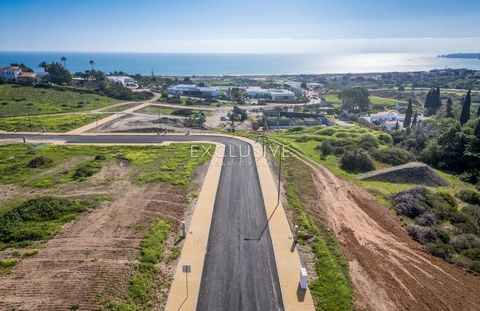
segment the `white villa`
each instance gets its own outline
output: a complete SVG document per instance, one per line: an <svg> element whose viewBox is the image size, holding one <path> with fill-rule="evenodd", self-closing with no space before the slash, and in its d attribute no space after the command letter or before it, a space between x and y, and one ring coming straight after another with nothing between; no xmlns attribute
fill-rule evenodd
<svg viewBox="0 0 480 311"><path fill-rule="evenodd" d="M217 87L200 87L193 84L180 84L175 86L167 88L167 92L168 94L177 95L188 95L197 96L214 97L218 97L219 95L219 88Z"/></svg>
<svg viewBox="0 0 480 311"><path fill-rule="evenodd" d="M403 128L403 123L405 119L405 114L401 114L394 110L387 110L389 111L378 112L380 113L372 114L367 117L361 117L365 120L369 122L383 127L389 130L393 130L398 122L400 128ZM429 119L422 114L417 116L417 123Z"/></svg>
<svg viewBox="0 0 480 311"><path fill-rule="evenodd" d="M106 78L111 82L115 84L116 83L121 84L126 87L137 87L138 85L136 81L132 78L128 76L107 76Z"/></svg>
<svg viewBox="0 0 480 311"><path fill-rule="evenodd" d="M16 81L18 77L22 72L22 71L19 67L13 66L7 66L3 67L0 67L0 78L10 82Z"/></svg>
<svg viewBox="0 0 480 311"><path fill-rule="evenodd" d="M292 92L288 90L280 89L264 89L260 87L256 86L252 86L254 87L248 87L246 90L247 95L252 98L267 97L268 97L275 101L290 101L295 100L295 93Z"/></svg>

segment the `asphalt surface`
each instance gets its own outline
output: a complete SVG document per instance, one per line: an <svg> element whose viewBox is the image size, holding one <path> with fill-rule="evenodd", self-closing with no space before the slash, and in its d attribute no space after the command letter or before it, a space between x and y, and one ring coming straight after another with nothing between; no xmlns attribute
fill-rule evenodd
<svg viewBox="0 0 480 311"><path fill-rule="evenodd" d="M265 227L267 219L263 198L253 155L250 145L240 140L218 136L202 135L171 135L165 136L143 135L100 135L92 136L70 135L36 135L0 134L0 139L18 138L20 142L25 135L28 142L45 139L66 141L68 143L158 143L164 141L212 141L225 144L226 150L215 202L197 306L197 310L263 310L284 310L270 234L268 228L260 235Z"/></svg>

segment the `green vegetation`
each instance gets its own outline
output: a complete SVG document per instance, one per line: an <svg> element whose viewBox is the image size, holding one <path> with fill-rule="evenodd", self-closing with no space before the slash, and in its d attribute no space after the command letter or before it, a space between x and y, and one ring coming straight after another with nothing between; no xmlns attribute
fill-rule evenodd
<svg viewBox="0 0 480 311"><path fill-rule="evenodd" d="M43 131L52 132L66 132L91 123L108 116L108 114L103 114L99 115L95 114L66 114L64 115L41 115L12 117L0 118L0 130L8 131L12 132L17 131L28 131L39 132Z"/></svg>
<svg viewBox="0 0 480 311"><path fill-rule="evenodd" d="M5 84L0 86L0 117L13 116L18 116L59 113L68 112L86 111L107 106L115 103L115 100L107 97L94 94L83 93L76 91L71 91L66 88L61 90L59 89Z"/></svg>
<svg viewBox="0 0 480 311"><path fill-rule="evenodd" d="M394 99L381 97L377 96L371 96L369 97L372 107L372 109L375 110L391 109L392 108L396 105L398 101Z"/></svg>
<svg viewBox="0 0 480 311"><path fill-rule="evenodd" d="M426 250L432 254L450 262L480 273L480 205L472 205L459 209L456 201L454 197L447 193L441 192L436 193L423 187L419 187L396 194L392 198L394 207L399 215L409 218L411 223L408 225L407 230L411 237L425 246ZM473 191L469 194L468 198L475 197L479 198L480 194Z"/></svg>
<svg viewBox="0 0 480 311"><path fill-rule="evenodd" d="M142 242L140 248L140 256L136 274L131 277L128 288L127 297L121 302L110 302L103 303L106 310L120 310L124 311L135 310L152 310L154 306L159 304L162 298L159 293L166 290L170 281L165 279L161 272L155 264L161 261L164 249L164 243L172 226L158 218L151 226L147 235Z"/></svg>
<svg viewBox="0 0 480 311"><path fill-rule="evenodd" d="M315 267L317 279L309 284L309 287L317 310L352 310L352 289L348 274L348 265L340 252L334 234L328 231L322 220L318 218L318 213L313 214L304 206L309 206L312 201L316 200L316 194L311 175L310 169L298 160L292 157L284 161L285 165L284 176L287 182L286 189L286 194L288 201L288 207L293 209L297 217L300 229L299 238L299 243L306 244L310 246L315 256Z"/></svg>
<svg viewBox="0 0 480 311"><path fill-rule="evenodd" d="M270 135L274 140L285 145L290 149L300 153L325 166L335 174L353 182L357 185L372 193L379 202L387 206L391 206L390 199L390 195L397 192L408 190L415 186L412 184L396 184L379 181L358 180L355 172L344 171L341 167L341 157L348 150L354 150L359 147L366 149L373 159L374 168L378 169L387 167L391 165L401 164L416 158L414 154L398 147L392 148L392 138L389 134L359 126L343 127L334 126L332 127L294 127L287 131L277 133ZM435 171L442 177L449 181L450 186L437 188L439 190L453 194L462 189L470 189L474 187L447 173ZM327 142L333 149L325 154L322 148L323 142ZM378 144L378 149L371 147L371 139L364 139L373 136Z"/></svg>
<svg viewBox="0 0 480 311"><path fill-rule="evenodd" d="M18 260L14 258L3 258L5 259L0 259L0 276L6 273L18 263Z"/></svg>
<svg viewBox="0 0 480 311"><path fill-rule="evenodd" d="M140 104L138 103L128 103L126 104L120 105L113 107L106 107L108 108L101 110L104 112L118 112L126 110L134 107Z"/></svg>
<svg viewBox="0 0 480 311"><path fill-rule="evenodd" d="M204 148L213 150L214 146L206 144L193 145L187 144L175 144L163 146L107 146L61 145L41 144L37 145L23 144L0 145L0 184L15 184L33 187L51 187L59 184L71 182L79 182L101 170L103 166L114 161L122 161L134 168L134 181L141 184L155 182L164 182L174 185L187 186L191 183L191 178L198 166L210 160L208 155L203 156Z"/></svg>
<svg viewBox="0 0 480 311"><path fill-rule="evenodd" d="M16 204L2 208L0 211L0 249L11 247L25 246L36 240L44 240L50 238L54 235L59 232L63 224L72 220L79 214L88 210L96 206L96 200L77 200L45 196L31 199L20 204Z"/></svg>

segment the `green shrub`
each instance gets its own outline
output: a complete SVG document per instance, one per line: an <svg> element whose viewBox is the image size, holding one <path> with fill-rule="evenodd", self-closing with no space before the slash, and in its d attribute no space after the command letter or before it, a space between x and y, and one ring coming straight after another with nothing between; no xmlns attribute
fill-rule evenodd
<svg viewBox="0 0 480 311"><path fill-rule="evenodd" d="M335 152L335 148L331 145L329 141L323 141L320 146L320 150L323 156L326 156L331 154Z"/></svg>
<svg viewBox="0 0 480 311"><path fill-rule="evenodd" d="M102 161L106 160L106 157L104 155L100 154L96 156L95 155L95 160L98 161Z"/></svg>
<svg viewBox="0 0 480 311"><path fill-rule="evenodd" d="M29 249L27 250L22 254L27 257L35 255L39 253L39 249Z"/></svg>
<svg viewBox="0 0 480 311"><path fill-rule="evenodd" d="M437 257L439 257L445 260L449 259L454 253L454 250L452 246L448 244L444 243L430 243L426 245L426 250L433 255Z"/></svg>
<svg viewBox="0 0 480 311"><path fill-rule="evenodd" d="M342 156L341 161L341 168L348 171L361 172L370 171L374 169L373 162L367 151L360 149L356 149L352 151L348 151Z"/></svg>
<svg viewBox="0 0 480 311"><path fill-rule="evenodd" d="M15 266L17 263L17 259L12 258L8 258L6 259L1 259L0 262L0 268L9 268Z"/></svg>
<svg viewBox="0 0 480 311"><path fill-rule="evenodd" d="M93 207L91 202L61 198L46 196L31 199L21 204L8 209L4 213L0 215L0 241L5 243L18 242L26 242L48 238L60 230L62 224L71 220L79 213L86 211L88 207Z"/></svg>
<svg viewBox="0 0 480 311"><path fill-rule="evenodd" d="M45 167L53 163L53 160L47 157L43 156L38 156L40 157L36 157L29 162L28 165L29 168L34 168Z"/></svg>
<svg viewBox="0 0 480 311"><path fill-rule="evenodd" d="M292 127L287 130L287 132L299 132L304 130L305 128L301 126L294 126L296 127Z"/></svg>
<svg viewBox="0 0 480 311"><path fill-rule="evenodd" d="M73 179L79 179L89 177L95 174L94 173L89 167L80 167L79 169L78 167L73 175Z"/></svg>
<svg viewBox="0 0 480 311"><path fill-rule="evenodd" d="M475 205L480 205L480 193L474 190L462 190L458 192L457 191L456 195L459 199L467 203Z"/></svg>
<svg viewBox="0 0 480 311"><path fill-rule="evenodd" d="M361 136L358 145L360 145L358 146L367 150L373 149L377 149L378 147L378 142L376 138L372 135L368 134Z"/></svg>
<svg viewBox="0 0 480 311"><path fill-rule="evenodd" d="M477 236L473 234L461 234L463 235L454 236L451 240L451 244L455 249L457 251L462 251L467 249L476 248L480 248L480 238Z"/></svg>
<svg viewBox="0 0 480 311"><path fill-rule="evenodd" d="M399 148L385 148L387 149L375 150L372 152L372 156L377 160L383 163L394 165L399 165L407 163L416 160L413 154L403 149Z"/></svg>
<svg viewBox="0 0 480 311"><path fill-rule="evenodd" d="M386 145L391 145L393 143L393 139L392 139L391 135L383 133L382 133L378 135L378 140L382 143Z"/></svg>

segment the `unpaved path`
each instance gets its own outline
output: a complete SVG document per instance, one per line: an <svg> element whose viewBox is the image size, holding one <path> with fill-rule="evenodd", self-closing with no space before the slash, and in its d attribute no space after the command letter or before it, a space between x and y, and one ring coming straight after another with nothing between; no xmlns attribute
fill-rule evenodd
<svg viewBox="0 0 480 311"><path fill-rule="evenodd" d="M77 304L80 310L95 310L99 294L107 286L113 296L121 297L126 290L129 277L134 269L134 264L138 262L139 244L146 233L151 222L159 216L176 225L181 218L188 203L185 189L162 184L154 184L141 187L132 184L126 179L130 171L118 162L107 175L103 170L91 181L101 186L90 189L72 189L72 195L82 195L106 192L114 195L114 200L102 204L99 208L81 216L77 220L65 225L62 233L45 244L37 255L24 259L7 275L0 278L0 310L68 310ZM112 172L116 177L116 181L107 186L103 185L103 179L111 179Z"/></svg>
<svg viewBox="0 0 480 311"><path fill-rule="evenodd" d="M325 216L340 242L343 252L349 262L350 275L353 283L356 303L359 309L374 310L480 310L480 278L466 272L444 261L425 252L420 245L409 237L397 218L386 208L377 203L371 195L351 183L337 177L323 166L309 163L313 170L312 177L318 193L318 201L311 206L313 214Z"/></svg>

